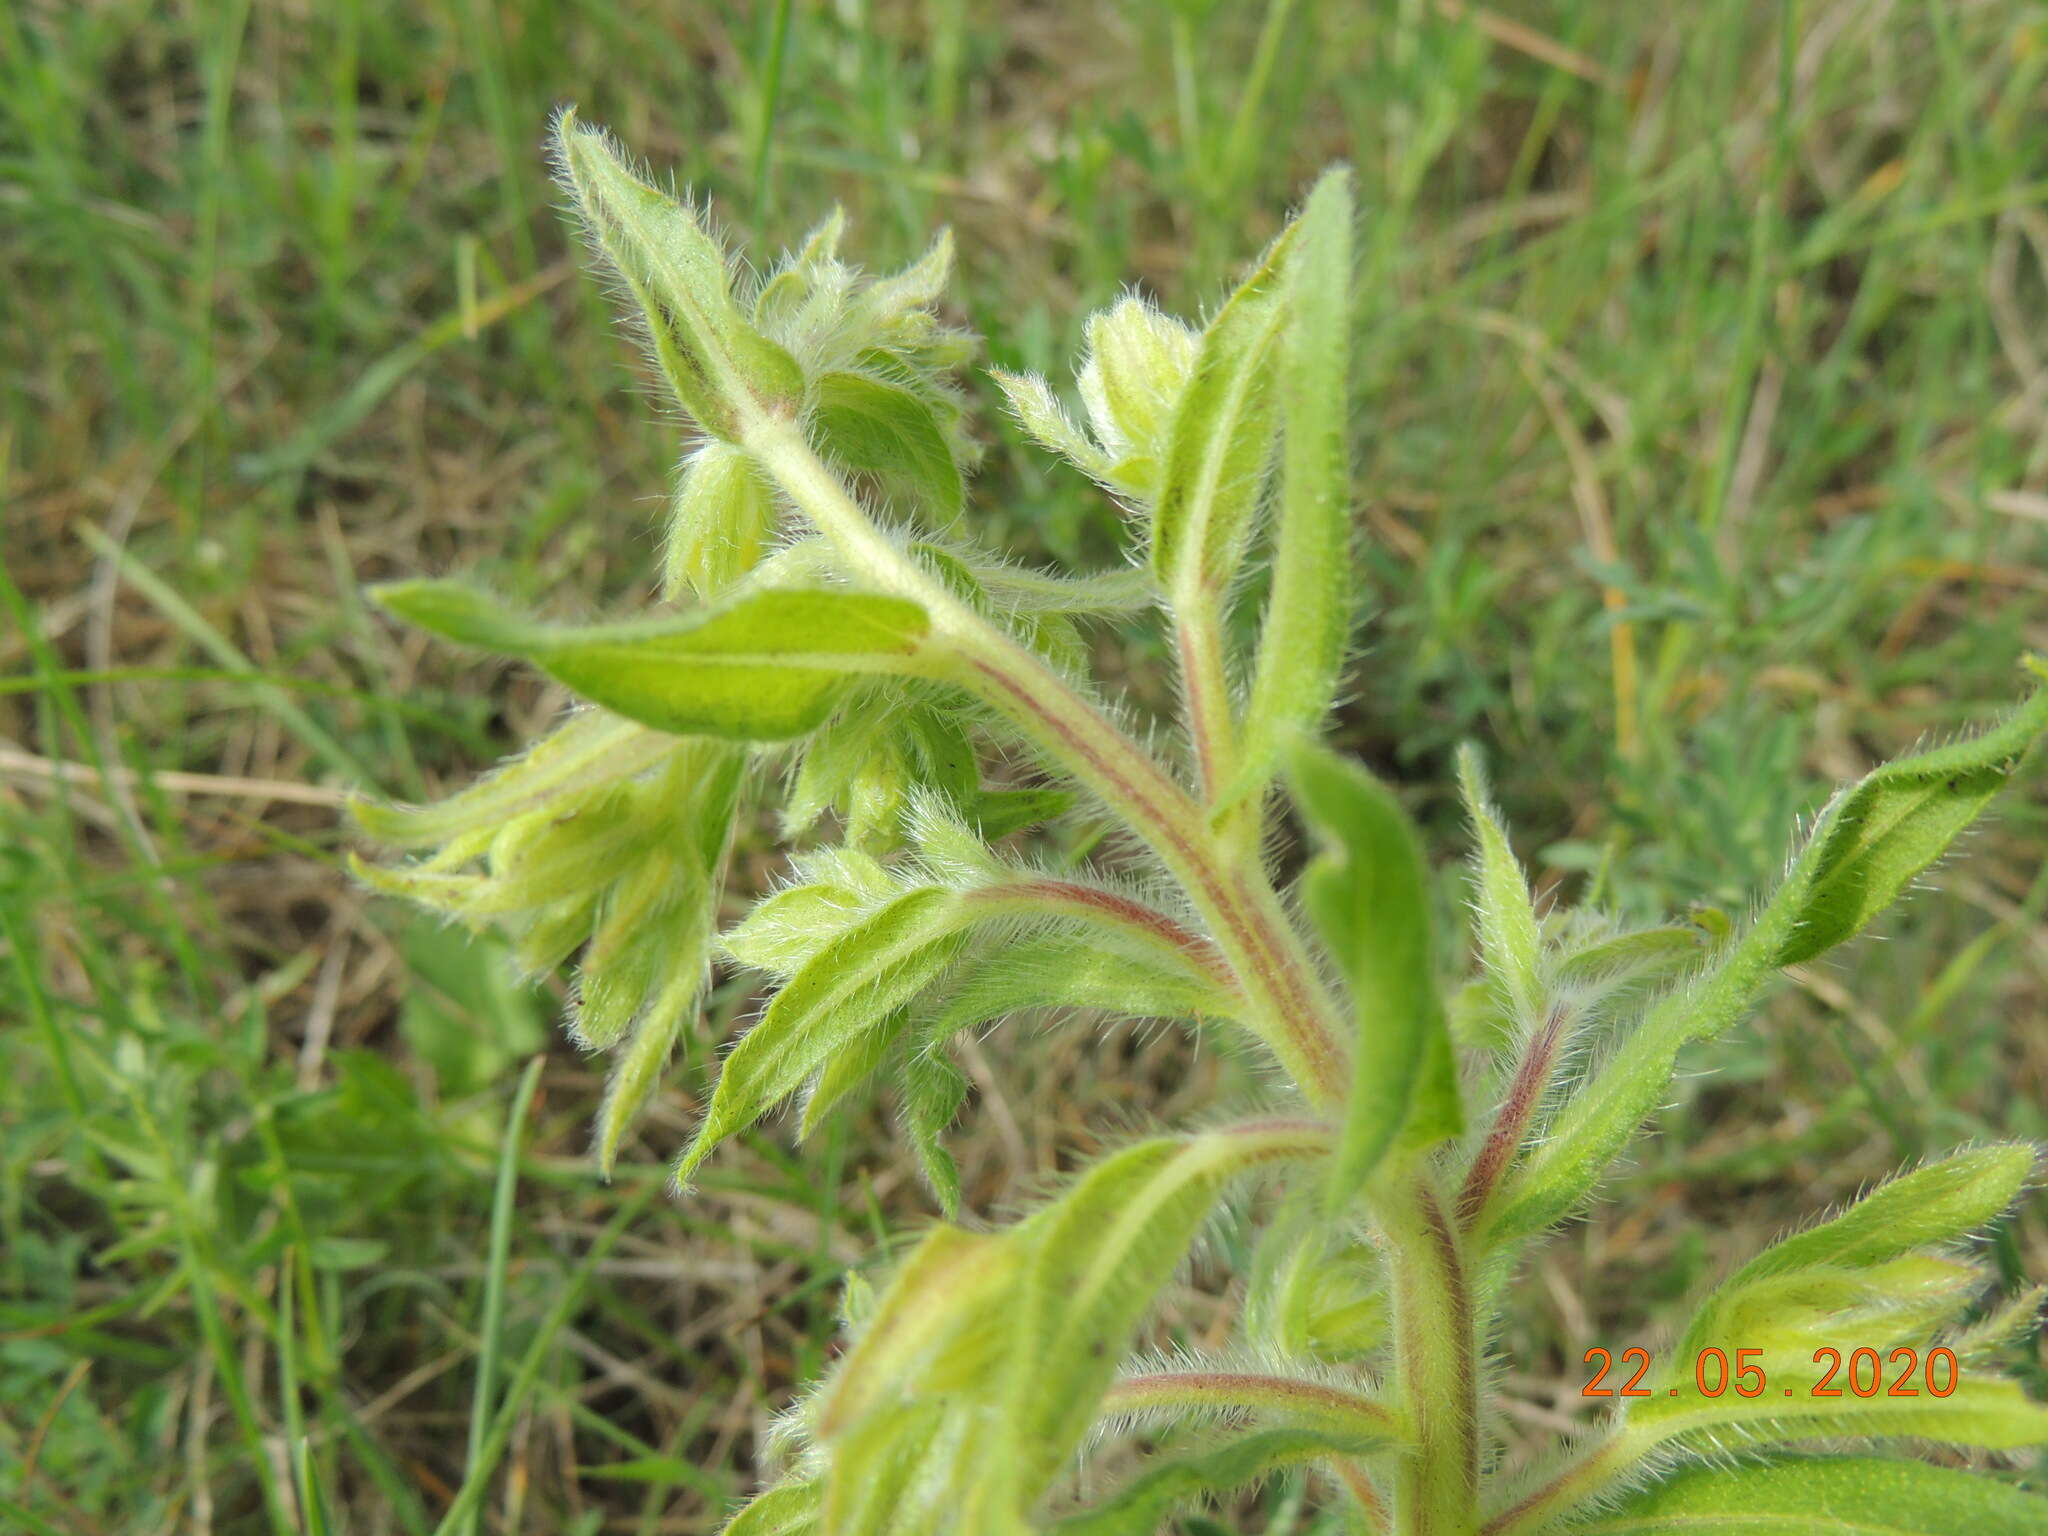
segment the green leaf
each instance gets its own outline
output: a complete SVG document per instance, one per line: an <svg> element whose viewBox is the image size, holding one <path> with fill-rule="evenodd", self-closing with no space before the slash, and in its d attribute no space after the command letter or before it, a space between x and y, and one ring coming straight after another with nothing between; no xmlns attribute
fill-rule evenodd
<svg viewBox="0 0 2048 1536"><path fill-rule="evenodd" d="M747 414L794 415L804 395L802 372L789 354L754 330L735 304L724 254L690 208L634 175L606 133L582 125L570 109L556 119L554 139L558 170L600 251L610 260L638 304L657 361L682 407L712 436L736 442Z"/></svg>
<svg viewBox="0 0 2048 1536"><path fill-rule="evenodd" d="M1032 1256L1006 1323L1011 1349L1010 1398L1004 1417L1006 1433L1015 1437L1031 1489L1045 1488L1089 1431L1099 1404L1138 1323L1181 1261L1226 1184L1264 1162L1310 1160L1328 1149L1325 1138L1296 1129L1250 1134L1219 1133L1138 1143L1092 1166L1062 1198L1012 1231L1013 1240L1029 1245Z"/></svg>
<svg viewBox="0 0 2048 1536"><path fill-rule="evenodd" d="M657 731L761 741L789 739L815 729L829 715L846 680L854 675L907 671L930 626L922 608L900 598L829 590L761 590L675 619L579 628L539 624L509 616L501 603L472 587L446 581L411 581L374 588L372 596L395 615L454 642L523 657L594 703Z"/></svg>
<svg viewBox="0 0 2048 1536"><path fill-rule="evenodd" d="M1473 884L1480 945L1483 956L1509 1003L1524 1024L1540 1018L1543 1003L1541 935L1526 879L1514 855L1503 824L1491 804L1478 752L1468 744L1458 751L1457 775L1477 842Z"/></svg>
<svg viewBox="0 0 2048 1536"><path fill-rule="evenodd" d="M1588 1536L1958 1536L2037 1536L2048 1527L2048 1501L1987 1477L1919 1462L1860 1457L1793 1457L1768 1463L1688 1468L1572 1530Z"/></svg>
<svg viewBox="0 0 2048 1536"><path fill-rule="evenodd" d="M913 501L944 524L957 517L963 502L962 478L945 433L930 404L913 391L862 374L832 371L816 380L814 414L817 441L823 450L855 471L872 476L886 492Z"/></svg>
<svg viewBox="0 0 2048 1536"><path fill-rule="evenodd" d="M2048 726L2048 688L2037 692L2004 722L1976 736L1889 763L1870 773L1824 813L1812 853L1813 869L1793 931L1778 951L1779 966L1801 963L1854 936L1941 855L2011 777L2025 751Z"/></svg>
<svg viewBox="0 0 2048 1536"><path fill-rule="evenodd" d="M1673 925L1634 930L1589 943L1562 957L1555 972L1558 985L1565 987L1597 986L1608 987L1667 975L1701 959L1709 947L1707 931L1695 925Z"/></svg>
<svg viewBox="0 0 2048 1536"><path fill-rule="evenodd" d="M852 1041L829 1057L804 1103L799 1129L800 1136L809 1137L833 1109L864 1085L880 1071L907 1030L910 1014L901 1008L861 1031Z"/></svg>
<svg viewBox="0 0 2048 1536"><path fill-rule="evenodd" d="M925 1037L935 1041L1018 1011L1039 1008L1094 1010L1122 1018L1230 1018L1239 1005L1228 993L1188 969L1164 964L1155 956L1138 954L1101 929L1076 933L1045 934L1018 939L980 957L944 1001Z"/></svg>
<svg viewBox="0 0 2048 1536"><path fill-rule="evenodd" d="M733 445L712 439L701 446L684 461L672 503L664 544L662 596L672 599L686 589L707 600L721 596L758 565L768 551L778 519L773 492L746 452Z"/></svg>
<svg viewBox="0 0 2048 1536"><path fill-rule="evenodd" d="M822 1490L816 1482L806 1481L779 1486L765 1491L739 1510L723 1529L722 1536L811 1536L818 1528L817 1521L822 1499Z"/></svg>
<svg viewBox="0 0 2048 1536"><path fill-rule="evenodd" d="M1072 807L1075 799L1071 792L1053 789L1028 788L978 791L967 807L969 818L985 840L994 842L1029 827L1059 817Z"/></svg>
<svg viewBox="0 0 2048 1536"><path fill-rule="evenodd" d="M1351 551L1348 381L1353 205L1349 171L1326 171L1306 202L1286 275L1289 315L1277 371L1284 423L1278 519L1272 561L1272 580L1243 731L1242 761L1234 781L1211 805L1212 816L1263 790L1291 742L1319 738L1333 704L1348 638L1356 583Z"/></svg>
<svg viewBox="0 0 2048 1536"><path fill-rule="evenodd" d="M1258 1483L1288 1468L1314 1464L1357 1451L1357 1445L1340 1437L1303 1430L1275 1430L1247 1435L1205 1447L1198 1454L1151 1467L1092 1511L1057 1522L1053 1536L1156 1536L1162 1521L1176 1509L1198 1499L1211 1498Z"/></svg>
<svg viewBox="0 0 2048 1536"><path fill-rule="evenodd" d="M777 993L758 1022L744 1034L726 1059L702 1127L677 1166L676 1181L682 1184L718 1143L774 1106L841 1051L936 979L954 958L966 914L953 892L928 887L912 890L882 907L829 942Z"/></svg>
<svg viewBox="0 0 2048 1536"><path fill-rule="evenodd" d="M542 808L562 796L597 788L652 766L676 747L672 739L602 711L578 711L518 756L453 796L429 806L393 806L357 797L350 801L351 815L370 837L401 848L419 848L443 843L469 832L498 829L511 819Z"/></svg>
<svg viewBox="0 0 2048 1536"><path fill-rule="evenodd" d="M1290 226L1268 249L1254 273L1233 294L1202 334L1193 374L1179 398L1172 421L1152 524L1151 559L1161 585L1174 594L1223 590L1234 575L1272 456L1276 399L1273 376L1288 310L1281 293L1286 260L1298 226Z"/></svg>
<svg viewBox="0 0 2048 1536"><path fill-rule="evenodd" d="M903 1124L922 1171L948 1221L958 1219L961 1195L958 1166L941 1139L967 1097L968 1079L936 1048L914 1049L908 1053L900 1096Z"/></svg>
<svg viewBox="0 0 2048 1536"><path fill-rule="evenodd" d="M1872 900L1896 895L1907 863L1921 869L1934 855L1933 836L1952 839L1987 802L1990 778L2009 779L2019 753L2048 725L2048 691L2038 692L2003 724L1975 738L1880 769L1830 803L1778 889L1746 934L1724 945L1712 967L1660 999L1594 1078L1570 1102L1517 1172L1492 1230L1501 1238L1533 1232L1563 1217L1587 1196L1636 1131L1662 1102L1684 1044L1717 1037L1747 1014L1763 984L1790 955L1811 955L1815 933L1844 936L1873 915ZM1825 888L1835 894L1815 907L1815 892Z"/></svg>
<svg viewBox="0 0 2048 1536"><path fill-rule="evenodd" d="M2013 1203L2032 1174L2038 1157L2032 1145L2004 1144L1967 1150L1889 1181L1832 1220L1774 1244L1742 1268L1728 1283L1731 1289L1756 1280L1819 1265L1859 1267L1881 1263L1923 1247L1948 1243L1984 1228Z"/></svg>
<svg viewBox="0 0 2048 1536"><path fill-rule="evenodd" d="M931 1229L898 1267L820 1401L816 1430L827 1441L875 1416L894 1400L912 1396L936 1396L986 1384L992 1364L1000 1359L1009 1342L998 1320L1029 1259L1028 1250L1014 1240L1014 1233L973 1233L944 1223Z"/></svg>
<svg viewBox="0 0 2048 1536"><path fill-rule="evenodd" d="M1299 747L1291 758L1290 784L1303 817L1316 834L1320 852L1302 876L1301 898L1350 987L1355 1016L1354 1073L1340 1143L1326 1186L1327 1208L1333 1214L1347 1208L1402 1132L1421 1143L1456 1134L1462 1123L1454 1061L1434 976L1428 879L1415 827L1389 790L1364 771L1320 747Z"/></svg>
<svg viewBox="0 0 2048 1536"><path fill-rule="evenodd" d="M989 375L1003 392L1013 415L1027 435L1050 451L1065 458L1097 482L1114 489L1115 466L1109 456L1096 446L1064 410L1043 377L1033 374L1017 374L998 368L989 370Z"/></svg>
<svg viewBox="0 0 2048 1536"><path fill-rule="evenodd" d="M1088 355L1076 377L1097 441L1114 465L1113 477L1120 486L1149 500L1156 493L1166 437L1195 359L1199 342L1193 330L1133 295L1090 317L1086 327Z"/></svg>
<svg viewBox="0 0 2048 1536"><path fill-rule="evenodd" d="M858 891L823 881L793 886L769 895L756 904L739 924L721 936L721 947L740 963L782 977L791 976L820 949L871 909L871 904Z"/></svg>
<svg viewBox="0 0 2048 1536"><path fill-rule="evenodd" d="M649 831L667 834L646 857L647 867L667 876L663 883L645 882L658 894L619 913L616 919L633 930L631 941L652 963L633 977L642 998L629 1037L612 1070L596 1127L595 1149L601 1175L610 1177L621 1141L658 1086L684 1027L696 1018L698 999L706 982L716 916L717 882L737 807L743 764L742 752L726 744L706 741L688 744L659 787L670 803L670 825L650 821ZM585 993L604 981L609 933L601 929L586 958Z"/></svg>

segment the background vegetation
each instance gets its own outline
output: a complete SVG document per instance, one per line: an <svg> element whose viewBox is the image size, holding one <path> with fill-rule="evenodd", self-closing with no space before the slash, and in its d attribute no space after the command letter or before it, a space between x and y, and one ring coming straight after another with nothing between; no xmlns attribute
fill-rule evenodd
<svg viewBox="0 0 2048 1536"><path fill-rule="evenodd" d="M961 242L960 311L999 363L1065 373L1083 315L1133 280L1183 311L1213 299L1321 163L1352 159L1366 209L1357 498L1373 587L1345 741L1415 793L1445 865L1462 849L1445 763L1458 739L1481 741L1541 880L1579 882L1605 861L1612 898L1639 910L1739 900L1783 858L1786 826L1838 777L2018 694L2017 652L2048 647L2048 17L2022 0L1434 3L716 4L700 0L23 0L0 11L0 1526L39 1533L308 1530L379 1532L432 1532L467 1481L486 1532L706 1532L750 1481L759 1430L831 1347L839 1276L929 1206L877 1107L796 1152L778 1127L749 1136L680 1204L661 1185L705 1090L707 1059L687 1060L610 1187L584 1156L599 1079L550 1029L558 997L511 987L495 953L354 889L340 871L346 786L421 798L537 734L561 702L529 676L434 649L365 611L361 582L464 570L564 615L642 598L677 431L657 418L556 210L539 150L549 109L569 99L704 193L748 249L772 253L838 200L875 265L904 261L945 221ZM1584 1348L1638 1344L1718 1267L1896 1162L1986 1135L2048 1137L2048 788L2037 773L1939 882L1847 966L1808 973L1724 1053L1728 1073L1643 1154L1616 1202L1544 1252L1510 1339L1512 1429L1577 1415ZM1174 1036L1009 1029L984 1046L962 1163L969 1204L983 1213L1137 1116L1203 1104L1235 1070ZM979 511L1022 551L1047 560L1114 561L1122 532L1086 487L1021 447L981 386ZM1229 1233L1171 1307L1172 1329L1204 1338L1232 1308ZM2003 1275L2048 1277L2048 1201L1993 1234ZM1156 692L1163 658L1145 637L1103 644L1103 669ZM1307 1532L1299 1489L1277 1487L1235 1528ZM741 889L775 871L743 848Z"/></svg>

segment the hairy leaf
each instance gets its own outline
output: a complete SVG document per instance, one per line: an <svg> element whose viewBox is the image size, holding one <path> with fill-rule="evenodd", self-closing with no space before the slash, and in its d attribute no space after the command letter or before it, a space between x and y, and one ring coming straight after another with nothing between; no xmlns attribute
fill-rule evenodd
<svg viewBox="0 0 2048 1536"><path fill-rule="evenodd" d="M2034 1169L2038 1154L2031 1145L2009 1144L1970 1149L1885 1183L1832 1220L1781 1241L1762 1252L1731 1279L1729 1287L1815 1265L1866 1266L1894 1258L1924 1246L1947 1243L1982 1229L2013 1203Z"/></svg>
<svg viewBox="0 0 2048 1536"><path fill-rule="evenodd" d="M595 704L660 731L748 740L779 740L805 734L827 718L847 677L862 673L906 671L929 626L922 608L901 598L824 590L762 590L682 618L580 628L539 624L509 616L498 601L455 581L412 581L375 588L372 595L394 614L454 642L524 657Z"/></svg>
<svg viewBox="0 0 2048 1536"><path fill-rule="evenodd" d="M1223 306L1201 337L1193 375L1180 395L1167 440L1166 456L1152 522L1151 561L1161 585L1174 594L1224 589L1233 575L1256 508L1271 455L1276 402L1273 375L1288 309L1283 297L1283 272L1299 226L1291 226L1268 249L1258 268Z"/></svg>
<svg viewBox="0 0 2048 1536"><path fill-rule="evenodd" d="M1555 971L1558 984L1565 987L1606 986L1666 976L1700 960L1708 950L1708 933L1695 925L1669 925L1626 932L1583 945L1561 958Z"/></svg>
<svg viewBox="0 0 2048 1536"><path fill-rule="evenodd" d="M1454 1060L1434 976L1428 880L1413 823L1387 788L1356 766L1320 748L1300 747L1291 758L1290 784L1305 819L1316 832L1321 851L1302 876L1301 899L1347 979L1356 1018L1353 1085L1346 1104L1342 1138L1326 1185L1327 1207L1333 1214L1349 1206L1403 1130L1419 1144L1456 1134L1462 1125Z"/></svg>
<svg viewBox="0 0 2048 1536"><path fill-rule="evenodd" d="M1239 1437L1205 1447L1199 1454L1162 1463L1147 1470L1092 1511L1059 1521L1052 1529L1055 1536L1155 1536L1163 1520L1177 1508L1254 1484L1286 1469L1320 1462L1354 1453L1359 1447L1342 1437L1302 1430L1271 1430Z"/></svg>
<svg viewBox="0 0 2048 1536"><path fill-rule="evenodd" d="M676 748L672 739L601 710L580 710L517 757L455 795L430 806L390 806L358 796L350 800L350 813L369 836L402 849L431 846L480 829L495 832L511 819L541 808L562 795L603 785L651 767Z"/></svg>
<svg viewBox="0 0 2048 1536"><path fill-rule="evenodd" d="M1824 813L1810 855L1812 870L1791 933L1779 949L1778 965L1796 965L1854 936L1897 897L1904 887L1938 858L2008 781L2025 751L2048 726L2048 689L2043 689L2000 725L1971 738L1893 761L1873 771Z"/></svg>
<svg viewBox="0 0 2048 1536"><path fill-rule="evenodd" d="M1138 1321L1182 1259L1225 1184L1262 1163L1313 1158L1327 1151L1327 1137L1301 1128L1278 1128L1141 1142L1093 1166L1063 1198L1015 1230L1034 1256L1020 1283L1011 1320L1012 1384L1006 1429L1017 1438L1032 1487L1044 1488L1082 1439Z"/></svg>
<svg viewBox="0 0 2048 1536"><path fill-rule="evenodd" d="M684 460L673 499L664 545L662 595L670 599L687 590L708 601L725 593L761 562L769 547L778 518L772 490L745 452L731 444L711 439Z"/></svg>
<svg viewBox="0 0 2048 1536"><path fill-rule="evenodd" d="M990 376L1003 392L1014 417L1029 436L1045 448L1065 458L1097 482L1116 489L1115 467L1109 455L1096 446L1064 410L1044 378L1034 374L1017 374L999 368L990 370Z"/></svg>
<svg viewBox="0 0 2048 1536"><path fill-rule="evenodd" d="M824 450L857 472L869 475L887 492L912 501L943 524L952 521L960 511L963 493L960 471L942 427L930 403L909 389L861 374L833 371L816 380L814 414L817 438Z"/></svg>
<svg viewBox="0 0 2048 1536"><path fill-rule="evenodd" d="M1278 374L1284 422L1278 516L1271 587L1243 729L1242 760L1236 777L1210 808L1214 815L1263 790L1292 742L1320 737L1336 693L1357 585L1350 547L1348 378L1353 205L1350 174L1342 169L1326 172L1306 201L1286 275L1289 315Z"/></svg>
<svg viewBox="0 0 2048 1536"><path fill-rule="evenodd" d="M689 207L646 183L631 171L606 133L580 124L573 110L564 110L555 121L555 151L560 173L597 245L619 273L643 314L655 357L682 407L711 435L736 441L743 413L749 410L793 414L804 392L801 371L789 354L754 330L735 305L723 252Z"/></svg>
<svg viewBox="0 0 2048 1536"><path fill-rule="evenodd" d="M1684 1044L1717 1036L1747 1014L1762 986L1789 954L1811 954L1806 947L1815 922L1840 933L1840 901L1812 905L1816 890L1861 891L1854 908L1858 925L1872 915L1866 901L1880 891L1898 893L1891 879L1901 866L1865 856L1882 843L1870 807L1890 807L1884 826L1914 829L1891 847L1908 849L1911 860L1929 856L1930 828L1950 840L1964 828L1957 809L1966 803L1972 817L1985 806L1984 774L2009 778L2018 753L2048 724L2048 690L2037 694L2006 723L1977 738L1902 762L1936 763L1943 791L1930 803L1929 776L1916 769L1895 780L1882 768L1833 802L1750 930L1722 947L1715 962L1698 976L1663 997L1583 1090L1570 1102L1513 1178L1513 1189L1492 1229L1501 1237L1531 1233L1563 1217L1591 1192L1604 1172L1662 1100ZM1974 787L1965 799L1946 798L1949 779ZM1894 793L1900 785L1916 785L1920 798ZM1887 786L1867 801L1863 790L1874 782ZM1886 870L1881 879L1856 876L1856 871ZM1896 814L1901 804L1920 807L1911 817ZM1847 812L1850 830L1837 834Z"/></svg>
<svg viewBox="0 0 2048 1536"><path fill-rule="evenodd" d="M901 1096L903 1123L922 1172L948 1221L958 1219L961 1194L957 1164L941 1140L966 1098L969 1085L965 1076L935 1048L910 1050L906 1061Z"/></svg>
<svg viewBox="0 0 2048 1536"><path fill-rule="evenodd" d="M738 1511L723 1529L722 1536L810 1536L818 1530L817 1520L823 1492L816 1482L806 1481L778 1486L762 1493Z"/></svg>
<svg viewBox="0 0 2048 1536"><path fill-rule="evenodd" d="M1574 1529L1586 1536L1957 1536L2035 1536L2048 1527L2048 1500L1980 1476L1918 1462L1860 1457L1793 1457L1763 1464L1688 1468Z"/></svg>
<svg viewBox="0 0 2048 1536"><path fill-rule="evenodd" d="M1543 999L1541 935L1526 879L1514 855L1505 829L1490 802L1484 773L1476 750L1467 745L1457 755L1458 778L1477 843L1473 882L1481 953L1510 1005L1525 1023L1540 1017Z"/></svg>
<svg viewBox="0 0 2048 1536"><path fill-rule="evenodd" d="M681 1184L723 1139L761 1116L821 1068L831 1054L844 1049L937 978L956 954L963 917L960 901L952 892L926 887L910 891L841 933L792 977L726 1059L704 1121L676 1171Z"/></svg>

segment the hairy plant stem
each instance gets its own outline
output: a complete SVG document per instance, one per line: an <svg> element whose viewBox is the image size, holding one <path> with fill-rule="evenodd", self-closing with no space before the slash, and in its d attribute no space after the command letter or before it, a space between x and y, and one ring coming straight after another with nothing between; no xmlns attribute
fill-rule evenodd
<svg viewBox="0 0 2048 1536"><path fill-rule="evenodd" d="M1419 1165L1393 1174L1376 1205L1388 1241L1398 1399L1415 1441L1412 1450L1397 1466L1396 1536L1473 1536L1478 1528L1478 1360L1470 1277L1460 1229Z"/></svg>
<svg viewBox="0 0 2048 1536"><path fill-rule="evenodd" d="M953 678L1006 717L1122 816L1179 880L1233 969L1251 1005L1248 1023L1272 1050L1313 1105L1326 1110L1341 1104L1350 1078L1338 1009L1257 861L1233 858L1210 830L1202 808L1165 768L1038 656L963 603L901 550L874 522L809 443L797 422L765 410L749 409L741 418L740 439L772 481L837 547L862 578L924 606Z"/></svg>

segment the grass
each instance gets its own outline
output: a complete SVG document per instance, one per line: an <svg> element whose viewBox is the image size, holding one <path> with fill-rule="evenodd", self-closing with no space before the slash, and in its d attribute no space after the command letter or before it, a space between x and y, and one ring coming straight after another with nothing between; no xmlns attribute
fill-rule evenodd
<svg viewBox="0 0 2048 1536"><path fill-rule="evenodd" d="M753 1136L683 1205L660 1191L707 1077L693 1056L613 1186L598 1185L583 1153L598 1081L550 1030L557 997L509 986L494 954L367 899L340 872L342 791L435 792L537 732L560 703L530 678L423 647L365 610L362 582L466 569L555 612L599 611L647 591L656 503L676 453L556 215L538 150L548 110L569 98L701 191L751 250L788 245L835 198L876 265L907 259L945 221L962 248L961 308L996 362L1064 372L1085 312L1135 280L1181 309L1211 301L1321 162L1352 159L1369 216L1358 296L1360 503L1373 608L1345 741L1418 792L1440 854L1460 846L1445 764L1456 741L1477 738L1544 883L1600 879L1630 909L1735 901L1783 857L1783 828L1836 778L2015 696L2017 653L2048 646L2047 27L2034 6L1706 1L1678 15L1612 0L1463 4L670 6L653 0L28 4L0 10L0 939L0 1525L35 1532L706 1532L751 1479L767 1419L831 1347L838 1277L927 1207L879 1109L794 1152L779 1132ZM2048 1137L2048 797L2037 777L1888 935L1785 991L1686 1124L1644 1148L1622 1198L1544 1253L1511 1353L1518 1422L1574 1412L1583 1349L1636 1343L1719 1264L1896 1162L1990 1134ZM990 1042L962 1170L982 1212L1141 1106L1196 1107L1231 1070L1170 1038L1008 1031ZM1021 447L982 391L982 508L1019 548L1049 560L1112 560L1122 534L1085 490ZM2007 1278L2048 1276L2048 1211L2038 1199L1993 1239ZM1199 1335L1233 1302L1198 1274L1169 1323ZM1297 1489L1277 1488L1242 1528L1315 1530ZM1164 659L1142 636L1103 664L1157 689Z"/></svg>

